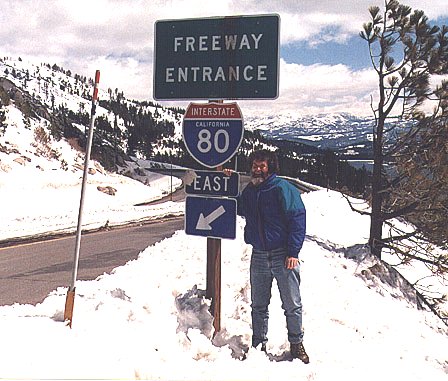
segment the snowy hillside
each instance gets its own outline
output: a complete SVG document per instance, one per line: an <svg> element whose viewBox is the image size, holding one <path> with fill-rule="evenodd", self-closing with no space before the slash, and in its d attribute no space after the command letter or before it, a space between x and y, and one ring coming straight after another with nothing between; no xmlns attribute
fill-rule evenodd
<svg viewBox="0 0 448 381"><path fill-rule="evenodd" d="M74 112L81 110L90 111L93 82L94 81L70 72L68 68L66 70L54 64L32 62L26 59L18 58L4 57L0 59L0 76L5 78L26 91L38 101L50 108L56 108L63 105ZM99 100L107 100L118 93L119 90L106 89L103 87L100 79L99 91L98 96ZM159 118L165 120L177 123L179 122L172 111L158 107ZM110 117L108 111L101 107L98 107L96 112L97 116L101 116ZM155 113L156 107L152 105L147 105L148 111ZM125 128L123 120L118 120L118 125L121 129ZM122 99L131 104L134 102L123 97Z"/></svg>
<svg viewBox="0 0 448 381"><path fill-rule="evenodd" d="M84 154L74 142L63 139L57 141L51 137L49 122L42 118L25 118L23 114L15 105L5 106L5 122L8 126L0 137L0 198L2 202L0 228L0 240L29 235L42 234L49 231L74 231L76 228L84 163ZM126 176L106 171L97 161L91 159L86 194L86 214L84 220L86 227L95 228L106 224L111 225L121 223L125 212L129 221L151 218L160 214L154 211L154 207L134 207L135 204L158 199L167 194L173 185L174 189L181 185L181 180L174 178L172 185L169 177L147 172L143 168L149 166L144 163L128 162L118 170Z"/></svg>
<svg viewBox="0 0 448 381"><path fill-rule="evenodd" d="M417 309L414 298L405 289L387 284L387 272L371 258L363 256L353 245L365 242L368 229L368 219L352 212L339 193L324 190L305 194L303 198L308 211L308 235L301 254L302 295L304 306L305 345L312 361L307 365L289 357L285 325L278 293L274 287L269 331L268 356L251 348L245 361L238 359L250 343L250 290L248 273L250 249L243 241L243 220L239 219L236 240L222 240L222 329L212 341L212 321L204 298L206 259L204 238L185 235L183 231L148 248L135 260L95 280L78 282L72 329L67 328L62 321L65 303L66 289L62 287L54 291L40 305L17 305L0 307L2 345L0 349L0 379L137 379L166 380L345 380L350 381L369 380L446 381L448 370L446 351L448 343L448 328L431 313ZM169 203L163 206L168 211L173 205Z"/></svg>
<svg viewBox="0 0 448 381"><path fill-rule="evenodd" d="M273 138L290 140L299 138L305 140L318 143L325 148L328 140L338 141L342 139L346 139L346 144L352 139L363 137L371 141L372 119L361 118L348 114L327 114L308 116L302 116L289 114L285 115L268 116L257 118L249 118L246 122L247 127L251 129L260 129Z"/></svg>
<svg viewBox="0 0 448 381"><path fill-rule="evenodd" d="M29 117L46 119L49 125L60 124L59 129L64 130L64 136L68 136L64 126L67 120L80 119L83 123L69 123L69 129L75 128L75 131L69 132L70 136L77 135L82 136L89 123L93 85L93 80L71 72L54 64L31 62L21 58L2 57L0 61L0 87L15 98L15 104ZM162 129L167 125L173 126L174 135L172 139L163 138L159 144L153 144L155 152L164 153L171 152L169 145L172 141L181 139L181 113L172 110L150 102L139 102L127 99L119 89L104 89L100 78L99 93L99 105L96 109L97 126L96 131L96 139L102 139L101 143L104 148L113 147L120 150L124 153L128 153L133 127L136 131L139 126L129 119L129 113L133 112L134 118L149 118L151 123L160 124ZM0 110L3 103L0 98Z"/></svg>

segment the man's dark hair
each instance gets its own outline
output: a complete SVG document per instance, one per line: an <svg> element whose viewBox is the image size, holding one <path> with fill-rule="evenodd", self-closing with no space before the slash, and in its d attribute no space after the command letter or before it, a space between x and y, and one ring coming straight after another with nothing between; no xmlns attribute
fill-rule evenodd
<svg viewBox="0 0 448 381"><path fill-rule="evenodd" d="M267 161L268 167L268 173L270 174L279 172L279 167L278 158L275 152L270 151L265 149L261 150L253 151L249 156L249 166L252 167L253 162L256 161Z"/></svg>

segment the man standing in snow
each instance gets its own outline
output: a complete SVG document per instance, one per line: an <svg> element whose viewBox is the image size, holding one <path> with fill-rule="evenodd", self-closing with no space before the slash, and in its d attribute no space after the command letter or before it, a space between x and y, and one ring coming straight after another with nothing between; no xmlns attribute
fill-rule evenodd
<svg viewBox="0 0 448 381"><path fill-rule="evenodd" d="M245 242L253 246L250 269L252 321L252 346L257 347L261 344L261 350L266 351L269 312L268 307L270 303L272 282L275 277L278 286L286 319L291 355L307 364L310 360L303 346L302 315L302 306L299 285L300 287L299 263L298 256L305 238L306 218L305 208L298 190L292 184L276 175L279 169L277 155L267 150L260 150L252 153L249 157L249 164L251 168L251 181L238 198L238 214L244 217L246 221L244 234ZM224 170L229 175L231 170Z"/></svg>

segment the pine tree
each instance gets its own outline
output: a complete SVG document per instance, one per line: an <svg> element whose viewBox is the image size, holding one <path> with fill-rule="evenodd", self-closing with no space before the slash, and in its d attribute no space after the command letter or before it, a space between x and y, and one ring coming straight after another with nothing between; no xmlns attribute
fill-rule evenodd
<svg viewBox="0 0 448 381"><path fill-rule="evenodd" d="M395 181L388 178L384 167L385 159L397 152L398 147L393 147L387 152L385 148L385 122L393 117L398 121L405 119L416 120L422 115L418 108L432 95L436 95L429 85L431 75L446 73L447 51L447 42L446 27L431 26L423 11L411 9L395 0L386 0L384 10L381 12L379 7L374 6L369 8L371 21L365 24L360 36L368 43L371 61L378 78L378 100L372 103L372 109L375 115L375 123L373 133L373 145L374 163L372 179L371 209L371 219L369 245L373 254L380 257L383 248L390 245L395 240L403 237L389 237L385 239L382 234L383 226L389 219L404 215L412 205L390 210L386 204L386 197ZM405 140L401 140L399 144L403 145Z"/></svg>
<svg viewBox="0 0 448 381"><path fill-rule="evenodd" d="M403 261L417 259L424 262L434 273L441 274L448 272L448 255L433 250L433 243L446 250L448 250L448 92L446 92L440 106L434 114L421 119L412 130L412 135L396 154L396 166L398 174L396 182L390 191L386 204L390 209L392 205L415 227L412 231L401 231L396 228L394 234L404 236L406 241L397 243L393 242L393 250L399 254ZM387 247L392 245L386 241Z"/></svg>
<svg viewBox="0 0 448 381"><path fill-rule="evenodd" d="M5 132L7 127L5 121L6 121L6 117L5 112L2 108L1 101L0 104L0 135L3 135Z"/></svg>

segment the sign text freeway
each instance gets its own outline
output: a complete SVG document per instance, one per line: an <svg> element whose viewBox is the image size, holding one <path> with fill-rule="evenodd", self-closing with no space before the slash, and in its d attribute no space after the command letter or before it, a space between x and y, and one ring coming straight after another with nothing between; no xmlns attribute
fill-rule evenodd
<svg viewBox="0 0 448 381"><path fill-rule="evenodd" d="M155 47L154 98L158 100L174 99L273 99L278 97L279 35L279 15L256 15L247 16L157 21L155 25Z"/></svg>

